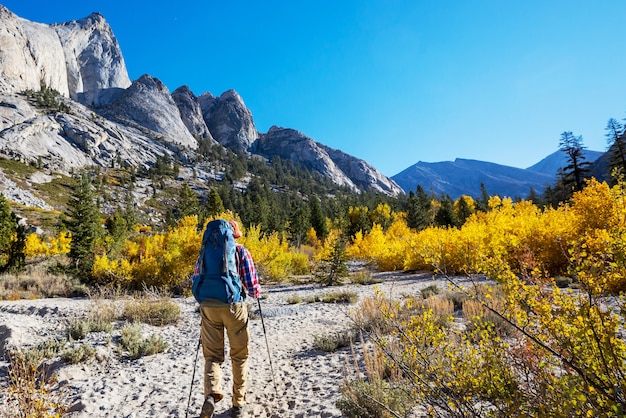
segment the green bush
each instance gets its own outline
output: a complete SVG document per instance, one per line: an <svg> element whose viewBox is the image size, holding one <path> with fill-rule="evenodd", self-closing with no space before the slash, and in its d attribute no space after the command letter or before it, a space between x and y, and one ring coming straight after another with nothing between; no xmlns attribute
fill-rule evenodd
<svg viewBox="0 0 626 418"><path fill-rule="evenodd" d="M70 348L62 352L61 357L62 360L70 364L75 364L87 361L94 357L96 353L96 351L94 347L88 344L81 344L75 347Z"/></svg>
<svg viewBox="0 0 626 418"><path fill-rule="evenodd" d="M319 350L326 352L333 352L340 348L347 347L354 341L356 337L356 333L352 330L348 330L341 332L335 332L335 333L323 336L314 335L314 347Z"/></svg>
<svg viewBox="0 0 626 418"><path fill-rule="evenodd" d="M70 341L79 340L83 339L90 331L90 324L88 320L84 319L77 319L70 322L67 330L67 334Z"/></svg>
<svg viewBox="0 0 626 418"><path fill-rule="evenodd" d="M136 359L145 356L156 354L165 351L169 345L159 337L154 334L146 338L143 337L139 326L135 324L127 324L122 328L121 333L120 343L123 349L127 351L128 357L132 359Z"/></svg>
<svg viewBox="0 0 626 418"><path fill-rule="evenodd" d="M155 300L149 299L134 299L126 303L123 309L122 318L131 322L142 322L152 325L161 326L171 324L177 322L180 317L180 307L170 299L166 298L160 298Z"/></svg>
<svg viewBox="0 0 626 418"><path fill-rule="evenodd" d="M427 299L432 296L439 294L439 288L438 286L433 284L421 290L421 294L423 299Z"/></svg>
<svg viewBox="0 0 626 418"><path fill-rule="evenodd" d="M352 418L370 418L391 417L388 408L401 414L396 416L404 416L409 412L411 407L414 403L410 396L410 392L390 385L384 379L376 379L372 382L357 379L343 384L341 388L342 397L335 404L341 412L343 417Z"/></svg>

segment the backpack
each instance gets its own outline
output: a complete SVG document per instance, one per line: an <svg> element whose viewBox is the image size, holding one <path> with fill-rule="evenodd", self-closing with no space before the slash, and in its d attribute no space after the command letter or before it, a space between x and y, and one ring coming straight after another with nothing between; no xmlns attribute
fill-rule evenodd
<svg viewBox="0 0 626 418"><path fill-rule="evenodd" d="M192 286L192 293L196 300L200 303L207 299L216 299L226 303L242 302L246 296L238 271L238 264L237 249L233 229L229 222L223 219L217 219L208 223L203 235L202 244L199 256L200 260L198 275Z"/></svg>

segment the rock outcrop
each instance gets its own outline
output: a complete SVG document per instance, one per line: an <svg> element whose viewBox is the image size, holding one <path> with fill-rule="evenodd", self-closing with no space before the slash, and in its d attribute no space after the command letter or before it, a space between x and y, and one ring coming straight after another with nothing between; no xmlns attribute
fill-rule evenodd
<svg viewBox="0 0 626 418"><path fill-rule="evenodd" d="M178 108L183 122L186 127L193 136L200 139L208 140L212 143L216 143L203 118L201 109L197 98L187 86L181 86L172 93L172 97Z"/></svg>
<svg viewBox="0 0 626 418"><path fill-rule="evenodd" d="M45 168L63 173L67 173L74 169L93 165L110 166L119 161L138 167L148 167L154 164L158 155L173 155L167 144L144 134L138 129L123 124L119 124L96 115L92 110L70 99L64 99L64 103L69 107L70 112L64 113L60 112L44 113L21 95L0 94L0 154L28 163L42 164Z"/></svg>
<svg viewBox="0 0 626 418"><path fill-rule="evenodd" d="M355 185L364 190L373 190L377 192L389 195L396 195L404 193L401 187L393 180L383 175L375 168L363 160L350 155L342 151L331 148L322 144L318 144L322 150L324 150L335 164Z"/></svg>
<svg viewBox="0 0 626 418"><path fill-rule="evenodd" d="M218 98L209 93L202 94L198 99L200 105L202 110L203 117L214 139L224 146L234 151L247 151L259 135L256 129L251 113L244 103L243 100L237 92L233 90L228 90Z"/></svg>
<svg viewBox="0 0 626 418"><path fill-rule="evenodd" d="M71 98L89 106L102 104L101 97L102 92L112 88L128 88L131 84L119 45L109 25L100 13L93 13L87 18L52 26L58 35L65 54L69 92Z"/></svg>
<svg viewBox="0 0 626 418"><path fill-rule="evenodd" d="M357 190L358 188L346 174L335 164L326 151L316 142L312 139L306 136L297 130L272 126L266 134L262 134L255 144L254 151L268 158L273 156L277 156L285 160L291 160L308 169L313 170L332 180L336 184L348 187Z"/></svg>
<svg viewBox="0 0 626 418"><path fill-rule="evenodd" d="M98 110L100 114L119 123L137 127L138 129L145 128L153 132L155 137L176 145L193 149L197 149L197 141L191 134L183 122L178 108L167 87L159 80L148 75L144 75L132 83L130 87L119 94L111 104Z"/></svg>
<svg viewBox="0 0 626 418"><path fill-rule="evenodd" d="M65 96L89 105L100 104L99 98L104 89L125 89L131 84L119 45L110 27L100 14L94 13L87 18L58 25L48 25L32 22L18 17L0 5L0 92L11 93L27 90L39 90L42 83Z"/></svg>

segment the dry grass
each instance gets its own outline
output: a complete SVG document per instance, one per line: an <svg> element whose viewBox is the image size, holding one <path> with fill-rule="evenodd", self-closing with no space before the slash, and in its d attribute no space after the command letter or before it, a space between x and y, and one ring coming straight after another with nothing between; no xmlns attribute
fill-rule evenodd
<svg viewBox="0 0 626 418"><path fill-rule="evenodd" d="M492 311L494 311L505 314L505 301L502 292L497 288L478 287L475 292L475 298L468 298L463 301L462 310L467 325L469 329L475 328L479 324L485 321L493 323L497 332L502 335L511 335L514 331L514 327L503 318ZM487 294L491 295L488 297L484 296Z"/></svg>
<svg viewBox="0 0 626 418"><path fill-rule="evenodd" d="M67 393L64 387L57 384L55 377L48 373L42 362L34 362L31 356L20 350L7 353L9 361L7 395L7 401L2 410L3 417L36 417L47 418L63 416L69 410L69 403Z"/></svg>
<svg viewBox="0 0 626 418"><path fill-rule="evenodd" d="M127 324L122 328L120 342L121 346L126 352L129 358L134 359L163 352L167 349L168 344L162 340L162 338L154 334L146 338L142 336L141 329L138 324Z"/></svg>
<svg viewBox="0 0 626 418"><path fill-rule="evenodd" d="M9 300L32 299L59 297L72 297L86 294L87 288L76 279L66 275L56 275L47 273L44 269L41 268L15 274L6 274L0 275L0 300Z"/></svg>
<svg viewBox="0 0 626 418"><path fill-rule="evenodd" d="M454 306L453 302L448 299L442 297L432 296L425 300L425 304L426 308L431 309L436 316L445 316L452 315L454 311Z"/></svg>
<svg viewBox="0 0 626 418"><path fill-rule="evenodd" d="M124 303L121 318L130 322L143 322L151 325L162 326L175 323L180 317L181 310L179 306L169 298L164 298L154 299L149 297L147 298L134 298Z"/></svg>
<svg viewBox="0 0 626 418"><path fill-rule="evenodd" d="M401 376L397 368L391 367L385 356L377 347L367 348L364 344L362 352L362 362L356 352L352 350L352 364L348 363L346 371L347 376L340 389L342 396L336 403L345 418L377 418L390 416L389 409L401 414L395 416L405 416L414 404L409 391L404 390L400 384ZM398 347L391 344L387 348L397 354Z"/></svg>

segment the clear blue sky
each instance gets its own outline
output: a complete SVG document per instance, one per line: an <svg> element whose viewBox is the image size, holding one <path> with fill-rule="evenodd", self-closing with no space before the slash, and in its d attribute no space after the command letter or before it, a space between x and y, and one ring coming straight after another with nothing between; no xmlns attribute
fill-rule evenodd
<svg viewBox="0 0 626 418"><path fill-rule="evenodd" d="M526 168L557 150L560 134L566 130L582 136L585 147L598 151L606 150L605 127L609 118L626 118L626 73L624 45L626 41L626 0L595 1L381 0L189 0L177 1L61 0L0 0L9 10L26 19L44 23L57 23L79 19L97 10L107 19L121 46L131 81L146 73L160 79L172 91L185 84L197 95L208 91L215 95L235 88L251 111L258 131L265 132L273 125L296 129L322 143L368 161L389 177L420 161L433 162L467 158Z"/></svg>

